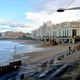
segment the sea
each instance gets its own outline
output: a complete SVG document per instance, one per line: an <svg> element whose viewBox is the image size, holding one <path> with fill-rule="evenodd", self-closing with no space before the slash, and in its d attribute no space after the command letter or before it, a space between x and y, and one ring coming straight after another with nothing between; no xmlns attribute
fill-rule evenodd
<svg viewBox="0 0 80 80"><path fill-rule="evenodd" d="M21 54L30 52L41 51L45 49L41 48L36 47L36 44L28 44L30 43L26 44L28 43L24 44L19 42L13 41L0 40L0 66L8 64L12 59L13 61L13 56L17 54Z"/></svg>

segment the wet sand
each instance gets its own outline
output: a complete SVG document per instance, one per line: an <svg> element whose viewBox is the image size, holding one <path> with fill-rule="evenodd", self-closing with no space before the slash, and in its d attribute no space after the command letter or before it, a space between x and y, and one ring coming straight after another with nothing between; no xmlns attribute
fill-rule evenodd
<svg viewBox="0 0 80 80"><path fill-rule="evenodd" d="M69 44L59 44L59 45L55 45L55 46L48 46L46 47L46 46L44 47L45 50L44 51L30 52L29 53L23 53L22 55L17 55L15 56L15 59L23 58L23 57L26 57L25 59L22 60L22 61L24 64L33 64L33 63L38 63L39 61L47 59L47 58L50 58L58 54L64 52L64 51L68 50L68 47L71 46ZM77 59L79 59L79 56L78 56L79 55L79 51L76 56L76 54L72 54L73 55L67 56L67 57L64 57L64 59L61 62L69 63L77 60ZM24 41L24 43L30 42L31 44L35 44L36 42L35 41ZM37 44L39 44L39 42L37 41ZM72 46L74 46L73 44ZM27 57L29 57L27 58ZM21 42L21 41L20 41ZM23 42L23 41L22 42ZM28 44L29 44L29 43ZM41 46L42 47L42 46Z"/></svg>
<svg viewBox="0 0 80 80"><path fill-rule="evenodd" d="M29 56L29 58L23 60L22 59L23 63L27 64L31 64L45 59L52 57L58 54L67 50L68 50L69 45L68 47L68 45L64 45L60 44L62 45L58 45L50 47L45 47L45 50L43 51L31 52L22 54L21 56L17 56L16 58L20 58L22 55L22 57Z"/></svg>

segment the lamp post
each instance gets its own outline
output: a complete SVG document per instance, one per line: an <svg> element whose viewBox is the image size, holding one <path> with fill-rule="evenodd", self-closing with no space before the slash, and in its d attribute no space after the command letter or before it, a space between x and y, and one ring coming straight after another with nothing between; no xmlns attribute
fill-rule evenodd
<svg viewBox="0 0 80 80"><path fill-rule="evenodd" d="M67 10L80 10L80 7L74 7L70 8L60 8L55 11L59 12L63 12ZM69 48L70 50L70 47ZM80 60L80 57L79 58Z"/></svg>
<svg viewBox="0 0 80 80"><path fill-rule="evenodd" d="M61 8L57 9L57 12L64 12L66 10L80 10L80 7L74 7L70 8Z"/></svg>

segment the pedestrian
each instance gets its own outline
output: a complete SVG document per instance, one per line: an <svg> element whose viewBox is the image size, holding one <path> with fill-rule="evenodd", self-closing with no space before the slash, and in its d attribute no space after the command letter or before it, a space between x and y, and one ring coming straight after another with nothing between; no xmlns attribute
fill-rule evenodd
<svg viewBox="0 0 80 80"><path fill-rule="evenodd" d="M69 51L71 51L71 47L69 47Z"/></svg>
<svg viewBox="0 0 80 80"><path fill-rule="evenodd" d="M71 54L72 50L71 51L71 47L69 47L69 54Z"/></svg>

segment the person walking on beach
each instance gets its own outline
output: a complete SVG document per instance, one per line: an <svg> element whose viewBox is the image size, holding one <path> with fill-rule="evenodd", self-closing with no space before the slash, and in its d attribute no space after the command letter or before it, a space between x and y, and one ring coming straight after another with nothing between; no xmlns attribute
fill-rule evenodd
<svg viewBox="0 0 80 80"><path fill-rule="evenodd" d="M71 54L71 47L69 45L69 54Z"/></svg>
<svg viewBox="0 0 80 80"><path fill-rule="evenodd" d="M71 51L71 47L69 45L69 51Z"/></svg>

